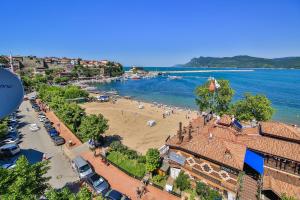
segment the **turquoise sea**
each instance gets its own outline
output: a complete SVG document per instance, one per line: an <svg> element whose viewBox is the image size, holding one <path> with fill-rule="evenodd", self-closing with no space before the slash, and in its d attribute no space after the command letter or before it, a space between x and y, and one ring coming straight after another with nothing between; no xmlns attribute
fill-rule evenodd
<svg viewBox="0 0 300 200"><path fill-rule="evenodd" d="M219 79L226 79L230 80L231 86L235 90L234 101L242 97L245 92L250 92L253 94L265 94L272 102L273 107L277 110L272 119L300 125L300 70L292 69L249 69L252 71L226 71L229 70L240 70L238 69L231 69L213 68L215 69L201 68L163 67L147 67L146 70L153 71L169 71L170 75L182 76L182 79L170 80L166 77L159 77L151 79L130 80L123 82L114 82L107 84L96 85L101 90L109 90L113 89L118 91L120 95L128 95L140 100L151 102L157 102L182 107L196 109L194 90L199 85L203 84L210 76ZM183 70L187 71L202 70L206 71L193 73L188 72L184 73L174 73L174 71L181 71Z"/></svg>

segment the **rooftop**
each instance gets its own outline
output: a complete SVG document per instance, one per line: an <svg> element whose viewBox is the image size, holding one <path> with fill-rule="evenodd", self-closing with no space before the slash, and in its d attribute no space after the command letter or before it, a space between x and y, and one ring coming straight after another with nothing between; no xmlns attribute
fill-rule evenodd
<svg viewBox="0 0 300 200"><path fill-rule="evenodd" d="M230 126L230 121L228 116L223 116L217 123L217 120L213 119L204 126L204 121L202 116L192 121L191 126L192 132L191 130L192 135L191 139L186 139L189 137L183 132L183 138L180 143L177 135L172 137L166 142L169 145L182 148L197 154L214 160L228 166L241 170L243 169L245 152L247 148L254 150L299 162L300 162L300 147L299 143L288 141L290 140L279 139L260 134L259 127L260 126L245 128L239 131ZM296 137L296 132L293 132L293 127L282 123L272 122L264 122L262 125L263 130L270 132L273 134L279 134L284 135L289 138L292 137ZM279 131L284 129L284 132Z"/></svg>

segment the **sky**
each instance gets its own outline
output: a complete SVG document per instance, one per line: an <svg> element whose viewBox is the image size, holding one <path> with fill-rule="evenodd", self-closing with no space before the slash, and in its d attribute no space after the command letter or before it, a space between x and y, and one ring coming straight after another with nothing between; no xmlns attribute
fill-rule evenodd
<svg viewBox="0 0 300 200"><path fill-rule="evenodd" d="M218 57L240 55L247 55L271 58L275 57L300 56L300 0L146 0L14 0L1 0L0 9L1 28L0 33L0 54L8 55L11 51L13 55L25 55L69 57L88 59L107 59L120 62L126 66L132 65L147 66L170 66L188 62L192 57L207 56L214 56Z"/></svg>

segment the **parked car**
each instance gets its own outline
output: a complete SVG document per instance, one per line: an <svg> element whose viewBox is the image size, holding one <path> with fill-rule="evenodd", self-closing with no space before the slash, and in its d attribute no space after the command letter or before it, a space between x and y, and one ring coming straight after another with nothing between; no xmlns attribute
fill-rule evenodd
<svg viewBox="0 0 300 200"><path fill-rule="evenodd" d="M84 178L90 174L94 173L93 172L93 169L91 167L89 163L80 156L78 156L73 160L72 161L72 166L75 171L79 174L79 178Z"/></svg>
<svg viewBox="0 0 300 200"><path fill-rule="evenodd" d="M10 136L6 137L4 140L1 141L4 142L7 144L18 144L16 143L20 142L20 138L19 137L15 137Z"/></svg>
<svg viewBox="0 0 300 200"><path fill-rule="evenodd" d="M11 169L15 167L16 165L17 158L7 161L6 162L1 164L1 168L7 169Z"/></svg>
<svg viewBox="0 0 300 200"><path fill-rule="evenodd" d="M52 140L56 146L63 145L65 143L65 139L60 136L55 136L50 138L52 138Z"/></svg>
<svg viewBox="0 0 300 200"><path fill-rule="evenodd" d="M0 147L0 154L4 156L13 156L20 152L20 148L18 144L6 144Z"/></svg>
<svg viewBox="0 0 300 200"><path fill-rule="evenodd" d="M36 131L40 129L38 125L34 123L35 124L30 124L29 129L32 131Z"/></svg>
<svg viewBox="0 0 300 200"><path fill-rule="evenodd" d="M50 137L54 137L59 136L59 133L55 130L57 129L53 128L49 130L48 129L48 133Z"/></svg>
<svg viewBox="0 0 300 200"><path fill-rule="evenodd" d="M44 126L47 131L51 130L52 129L56 129L51 125L49 124Z"/></svg>
<svg viewBox="0 0 300 200"><path fill-rule="evenodd" d="M107 181L101 176L96 173L93 173L87 176L86 175L85 181L93 190L97 195L100 194L103 196L107 193L110 187Z"/></svg>
<svg viewBox="0 0 300 200"><path fill-rule="evenodd" d="M112 190L108 191L105 195L105 199L108 200L130 200L128 197L119 192L115 190Z"/></svg>
<svg viewBox="0 0 300 200"><path fill-rule="evenodd" d="M17 131L16 127L12 126L8 126L8 132L16 132Z"/></svg>

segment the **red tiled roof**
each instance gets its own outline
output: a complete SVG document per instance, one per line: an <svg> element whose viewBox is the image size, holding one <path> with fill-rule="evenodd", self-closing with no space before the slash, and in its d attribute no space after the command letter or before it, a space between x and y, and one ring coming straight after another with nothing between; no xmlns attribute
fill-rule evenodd
<svg viewBox="0 0 300 200"><path fill-rule="evenodd" d="M237 144L229 141L223 140L219 138L212 135L212 138L209 138L209 134L207 128L205 127L201 129L203 130L199 130L199 135L196 130L192 134L193 138L189 141L183 140L184 141L180 144L177 143L178 140L176 136L171 137L167 142L168 145L177 146L196 153L199 155L215 160L233 168L241 170L243 169L244 161L244 157L246 149L244 145ZM204 128L207 131L203 131Z"/></svg>
<svg viewBox="0 0 300 200"><path fill-rule="evenodd" d="M295 197L296 199L300 199L300 188L297 186L284 182L274 178L271 176L264 176L263 179L263 190L271 190L279 196L280 196L285 193L289 196Z"/></svg>
<svg viewBox="0 0 300 200"><path fill-rule="evenodd" d="M243 169L244 157L246 149L247 148L288 159L300 162L300 144L265 136L259 134L259 127L251 128L245 128L240 132L231 127L222 126L215 123L214 119L204 126L203 119L204 118L200 117L192 121L192 139L189 141L184 139L182 143L178 144L178 139L176 135L170 138L167 142L168 145L179 147L222 163L225 165L241 170ZM231 159L225 156L225 151L228 149L231 155ZM209 139L210 132L213 137Z"/></svg>
<svg viewBox="0 0 300 200"><path fill-rule="evenodd" d="M262 122L261 125L262 132L267 134L279 137L286 138L298 141L300 141L300 128L289 125L279 122Z"/></svg>

